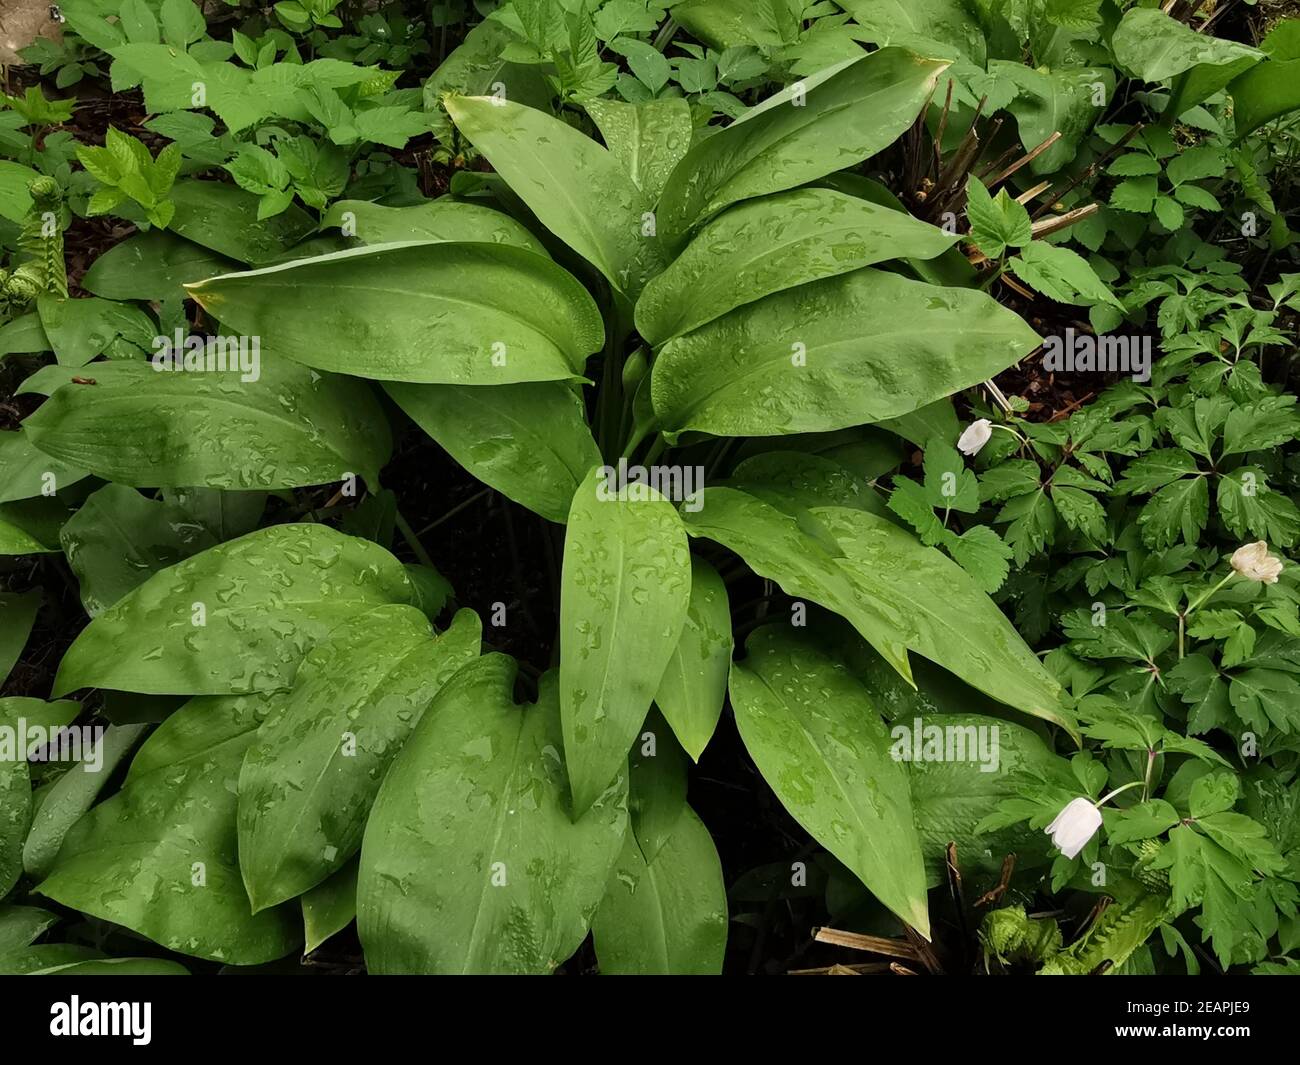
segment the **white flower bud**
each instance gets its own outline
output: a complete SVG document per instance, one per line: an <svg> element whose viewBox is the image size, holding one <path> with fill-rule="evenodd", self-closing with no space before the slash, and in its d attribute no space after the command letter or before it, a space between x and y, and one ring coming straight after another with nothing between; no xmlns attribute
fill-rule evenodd
<svg viewBox="0 0 1300 1065"><path fill-rule="evenodd" d="M992 434L992 423L987 419L979 419L971 424L961 435L957 444L958 449L963 453L969 456L974 456L988 443Z"/></svg>
<svg viewBox="0 0 1300 1065"><path fill-rule="evenodd" d="M1079 797L1068 803L1045 830L1065 857L1074 859L1102 825L1102 814L1090 799Z"/></svg>

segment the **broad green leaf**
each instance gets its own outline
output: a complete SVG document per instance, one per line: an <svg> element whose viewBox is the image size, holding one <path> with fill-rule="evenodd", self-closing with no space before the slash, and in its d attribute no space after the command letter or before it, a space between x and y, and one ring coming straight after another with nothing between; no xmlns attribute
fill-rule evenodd
<svg viewBox="0 0 1300 1065"><path fill-rule="evenodd" d="M637 186L614 155L590 137L544 112L510 101L503 102L490 97L449 97L444 104L458 127L548 229L599 270L630 303L636 299L644 285L663 266L657 238L644 230L653 208L653 199Z"/></svg>
<svg viewBox="0 0 1300 1065"><path fill-rule="evenodd" d="M238 263L166 230L153 229L146 233L138 234L112 247L97 258L83 277L81 287L95 295L112 300L174 301L184 297L183 285L239 269Z"/></svg>
<svg viewBox="0 0 1300 1065"><path fill-rule="evenodd" d="M914 536L885 519L861 510L827 506L812 510L845 552L837 563L857 593L885 618L901 642L986 694L1024 712L1060 725L1073 734L1073 725L1060 704L1060 688L1009 621L969 574L939 550L923 546Z"/></svg>
<svg viewBox="0 0 1300 1065"><path fill-rule="evenodd" d="M575 813L584 813L619 773L681 635L688 609L691 575L685 531L672 503L645 486L629 485L621 499L608 469L592 469L575 493L565 537L560 618L560 698L566 760L573 789Z"/></svg>
<svg viewBox="0 0 1300 1065"><path fill-rule="evenodd" d="M751 0L688 0L674 6L673 18L694 37L718 49L747 45L781 46L794 44L800 33L799 17L804 6L800 0L764 0L756 4Z"/></svg>
<svg viewBox="0 0 1300 1065"><path fill-rule="evenodd" d="M801 508L831 505L859 508L888 518L891 513L883 499L866 480L831 458L794 451L772 451L753 456L738 464L727 484L769 501L779 507L792 503Z"/></svg>
<svg viewBox="0 0 1300 1065"><path fill-rule="evenodd" d="M31 822L32 802L32 790L25 751L17 750L16 735L19 731L21 708L7 699L0 702L0 726L14 730L15 738L8 745L13 748L0 754L0 898L5 897L17 882L23 871L22 849ZM2 616L7 626L12 619L7 612ZM12 599L7 609L13 610ZM27 634L23 630L23 643Z"/></svg>
<svg viewBox="0 0 1300 1065"><path fill-rule="evenodd" d="M211 533L175 503L150 499L131 488L110 483L91 494L63 528L59 536L70 567L78 580L83 606L92 618L109 608L153 574L218 543Z"/></svg>
<svg viewBox="0 0 1300 1065"><path fill-rule="evenodd" d="M690 148L694 130L689 103L683 98L665 98L635 104L611 99L586 100L584 107L597 126L607 147L622 164L633 181L653 202L657 201L671 172Z"/></svg>
<svg viewBox="0 0 1300 1065"><path fill-rule="evenodd" d="M829 189L802 189L770 196L737 205L706 225L666 270L649 283L636 306L636 318L639 334L655 347L764 296L894 258L930 259L951 248L958 238L903 213Z"/></svg>
<svg viewBox="0 0 1300 1065"><path fill-rule="evenodd" d="M1126 12L1110 41L1118 64L1148 83L1165 81L1203 64L1223 66L1248 57L1260 58L1262 53L1245 45L1199 32L1159 10L1151 8L1134 8Z"/></svg>
<svg viewBox="0 0 1300 1065"><path fill-rule="evenodd" d="M72 466L80 466L105 479L136 487L207 487L229 489L277 489L323 484L357 474L373 484L391 452L391 439L384 413L366 387L341 377L319 374L296 362L270 355L253 360L251 347L243 353L215 354L255 369L161 370L142 360L117 360L96 365L91 384L67 383L23 423L26 434L41 451Z"/></svg>
<svg viewBox="0 0 1300 1065"><path fill-rule="evenodd" d="M1266 60L1238 75L1228 86L1233 98L1235 135L1240 140L1266 122L1300 108L1300 28L1300 20L1288 19L1278 24L1261 43L1261 49L1269 56Z"/></svg>
<svg viewBox="0 0 1300 1065"><path fill-rule="evenodd" d="M646 861L653 861L674 830L686 808L687 764L685 752L673 737L671 729L658 711L651 709L634 744L628 760L630 829Z"/></svg>
<svg viewBox="0 0 1300 1065"><path fill-rule="evenodd" d="M517 706L511 694L517 667L508 657L492 654L467 665L444 686L395 759L379 791L363 840L358 885L358 927L371 973L548 973L568 958L583 940L627 831L626 776L622 772L580 818L572 821L554 674L543 676L537 705Z"/></svg>
<svg viewBox="0 0 1300 1065"><path fill-rule="evenodd" d="M316 524L282 524L224 543L156 574L88 625L64 655L54 686L55 696L86 686L155 694L223 694L277 690L290 686L302 656L344 620L373 606L411 602L414 590L401 564L381 547Z"/></svg>
<svg viewBox="0 0 1300 1065"><path fill-rule="evenodd" d="M28 189L31 182L41 176L38 172L18 163L7 160L0 160L0 217L21 225L32 208L32 199Z"/></svg>
<svg viewBox="0 0 1300 1065"><path fill-rule="evenodd" d="M338 200L331 205L322 218L321 228L339 228L345 237L353 237L367 245L422 241L470 242L512 245L549 258L544 246L521 224L502 212L478 204L466 203L446 197L413 206L391 207L360 200Z"/></svg>
<svg viewBox="0 0 1300 1065"><path fill-rule="evenodd" d="M331 937L352 923L357 914L357 884L359 859L355 858L327 879L301 896L304 932L304 954L309 954Z"/></svg>
<svg viewBox="0 0 1300 1065"><path fill-rule="evenodd" d="M66 299L45 292L37 298L37 308L46 337L60 364L72 367L83 367L120 337L140 348L148 348L157 331L148 315L133 305L93 297L85 299Z"/></svg>
<svg viewBox="0 0 1300 1065"><path fill-rule="evenodd" d="M386 389L399 406L470 473L516 502L554 522L566 523L574 492L589 470L600 462L600 454L588 427L583 399L571 385L563 382L539 382L494 386L386 384Z"/></svg>
<svg viewBox="0 0 1300 1065"><path fill-rule="evenodd" d="M660 681L655 702L685 750L696 763L715 730L723 707L733 646L730 611L726 587L714 568L700 558L692 556L690 597L682 633Z"/></svg>
<svg viewBox="0 0 1300 1065"><path fill-rule="evenodd" d="M984 33L975 12L980 10L960 0L845 0L838 5L851 14L864 31L862 39L881 46L890 44L904 45L918 49L935 42L956 50L976 63L983 65L987 51Z"/></svg>
<svg viewBox="0 0 1300 1065"><path fill-rule="evenodd" d="M360 614L339 626L303 658L290 693L273 697L272 708L244 757L239 779L238 830L241 871L254 913L298 896L340 869L360 848L365 822L388 765L441 686L459 668L480 653L481 625L473 611L460 611L446 633L435 639L425 616L414 607L391 604Z"/></svg>
<svg viewBox="0 0 1300 1065"><path fill-rule="evenodd" d="M36 907L17 905L0 906L0 956L29 946L44 932L58 922L59 916Z"/></svg>
<svg viewBox="0 0 1300 1065"><path fill-rule="evenodd" d="M823 539L809 535L799 518L754 495L731 488L717 487L705 490L703 506L697 512L683 511L682 517L689 535L714 540L740 556L757 575L775 581L787 595L812 601L844 617L910 683L911 676L907 652L900 633L855 590L838 564L839 545L831 541L829 550Z"/></svg>
<svg viewBox="0 0 1300 1065"><path fill-rule="evenodd" d="M859 163L887 147L911 125L925 105L948 61L925 59L901 49L889 48L833 66L772 96L730 126L697 144L675 169L664 190L657 215L657 228L664 239L680 245L690 229L730 204L753 197L789 189Z"/></svg>
<svg viewBox="0 0 1300 1065"><path fill-rule="evenodd" d="M49 340L44 331L38 312L31 311L12 319L0 327L0 357L16 353L38 353L52 350Z"/></svg>
<svg viewBox="0 0 1300 1065"><path fill-rule="evenodd" d="M40 497L0 505L0 556L42 553L57 553L60 549L58 545L59 530L68 517L68 508L55 497Z"/></svg>
<svg viewBox="0 0 1300 1065"><path fill-rule="evenodd" d="M609 879L605 895L591 922L600 972L607 975L718 975L721 970L727 935L727 900L721 865L710 834L694 812L687 808L669 839L653 861L648 863L630 832Z"/></svg>
<svg viewBox="0 0 1300 1065"><path fill-rule="evenodd" d="M38 588L24 593L0 593L0 685L2 685L19 659L32 629L43 598L42 591Z"/></svg>
<svg viewBox="0 0 1300 1065"><path fill-rule="evenodd" d="M258 217L260 197L230 184L212 181L187 180L178 182L168 196L177 208L167 228L184 238L230 259L255 266L266 263L284 254L294 245L310 236L316 227L310 215L295 205L272 217L264 219Z"/></svg>
<svg viewBox="0 0 1300 1065"><path fill-rule="evenodd" d="M30 499L36 495L51 495L90 476L90 472L59 462L33 446L26 433L0 432L0 503L11 503L17 499Z"/></svg>
<svg viewBox="0 0 1300 1065"><path fill-rule="evenodd" d="M1035 349L1041 339L1023 320L981 292L932 286L869 267L768 296L665 345L653 365L652 392L655 411L672 434L692 428L718 436L763 436L824 431L899 417L994 375Z"/></svg>
<svg viewBox="0 0 1300 1065"><path fill-rule="evenodd" d="M929 939L930 931L924 871L905 769L890 756L890 735L866 691L844 665L818 651L813 641L782 626L766 626L749 637L746 657L731 667L730 693L741 737L756 766L788 811L813 837L846 865L889 910Z"/></svg>
<svg viewBox="0 0 1300 1065"><path fill-rule="evenodd" d="M603 345L603 327L593 298L570 274L548 259L511 245L474 243L414 243L360 248L212 279L189 288L190 295L234 332L260 336L263 349L306 365L375 379L447 384L491 385L581 377L586 358Z"/></svg>
<svg viewBox="0 0 1300 1065"><path fill-rule="evenodd" d="M262 695L192 699L159 727L137 754L122 790L90 811L70 830L48 876L37 886L40 893L74 909L126 927L178 953L240 966L273 961L294 951L301 941L299 911L296 905L252 915L238 868L236 826L237 781L244 750L252 743L259 718L268 709Z"/></svg>
<svg viewBox="0 0 1300 1065"><path fill-rule="evenodd" d="M1030 172L1043 175L1055 173L1073 160L1080 144L1113 101L1116 75L1107 67L1070 67L1052 70L1030 68L1018 61L992 61L989 65L989 76L1014 82L1020 91L1006 108L1015 118L1020 139L1026 151L1035 148L1054 133L1061 133L1060 139L1036 157L1030 165Z"/></svg>
<svg viewBox="0 0 1300 1065"><path fill-rule="evenodd" d="M24 870L35 879L43 878L50 870L69 832L92 805L120 762L128 755L147 729L144 724L109 727L95 742L93 752L84 751L79 762L56 780L33 815L31 827L23 847L22 858Z"/></svg>

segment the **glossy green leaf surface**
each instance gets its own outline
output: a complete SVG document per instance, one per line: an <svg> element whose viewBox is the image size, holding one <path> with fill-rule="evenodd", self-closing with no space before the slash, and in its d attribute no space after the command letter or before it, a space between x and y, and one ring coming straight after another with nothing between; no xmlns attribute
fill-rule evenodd
<svg viewBox="0 0 1300 1065"><path fill-rule="evenodd" d="M169 196L177 207L168 228L190 241L230 259L255 266L269 262L284 254L296 244L310 236L315 228L312 218L295 204L271 218L258 219L259 197L231 184L213 181L182 180L173 187Z"/></svg>
<svg viewBox="0 0 1300 1065"><path fill-rule="evenodd" d="M571 275L547 258L508 244L446 242L384 245L353 249L209 280L188 289L194 298L233 331L260 338L264 352L318 368L381 380L484 385L581 377L586 358L603 344L603 327L593 298Z"/></svg>
<svg viewBox="0 0 1300 1065"><path fill-rule="evenodd" d="M445 198L407 207L391 207L360 200L338 200L330 205L321 222L321 228L340 228L344 236L353 237L367 245L422 241L470 242L512 245L549 258L543 245L522 225L506 214L481 205Z"/></svg>
<svg viewBox="0 0 1300 1065"><path fill-rule="evenodd" d="M653 200L635 182L612 153L590 137L544 112L513 102L484 97L449 97L444 103L456 125L548 229L602 273L631 302L663 264L656 236L642 233L647 217L653 209ZM602 205L599 211L590 210L593 202Z"/></svg>
<svg viewBox="0 0 1300 1065"><path fill-rule="evenodd" d="M685 531L673 505L656 492L648 491L645 498L611 498L618 490L594 468L575 493L565 538L560 616L560 697L565 751L577 813L585 812L621 770L631 743L642 723L681 634L687 613L691 578Z"/></svg>
<svg viewBox="0 0 1300 1065"><path fill-rule="evenodd" d="M682 98L667 98L634 103L611 99L596 99L585 102L586 110L596 124L607 147L618 159L634 182L653 202L657 200L672 171L689 150L694 130L689 104Z"/></svg>
<svg viewBox="0 0 1300 1065"><path fill-rule="evenodd" d="M708 830L688 807L655 860L648 863L630 833L609 879L608 889L593 919L592 928L601 973L609 975L717 975L721 970L727 935L727 898L720 861Z"/></svg>
<svg viewBox="0 0 1300 1065"><path fill-rule="evenodd" d="M69 565L78 580L82 604L92 618L111 607L150 576L218 543L209 530L181 507L172 501L152 500L132 488L110 483L92 493L63 527L59 536Z"/></svg>
<svg viewBox="0 0 1300 1065"><path fill-rule="evenodd" d="M50 494L76 483L89 475L87 471L56 460L34 446L29 436L21 431L0 431L0 504Z"/></svg>
<svg viewBox="0 0 1300 1065"><path fill-rule="evenodd" d="M811 640L782 625L759 628L747 641L747 656L732 667L730 691L739 731L752 759L787 809L811 835L843 862L886 907L928 938L930 929L920 842L914 825L906 769L891 757L889 732L864 689L843 664L821 653Z"/></svg>
<svg viewBox="0 0 1300 1065"><path fill-rule="evenodd" d="M626 776L621 772L578 820L572 820L554 674L543 677L539 703L521 707L511 697L516 668L511 659L494 653L468 665L445 685L395 760L380 789L363 841L358 884L358 926L371 973L547 973L566 960L581 943L627 832Z"/></svg>
<svg viewBox="0 0 1300 1065"><path fill-rule="evenodd" d="M910 678L907 650L901 636L881 613L875 610L871 601L859 595L838 563L843 550L822 529L819 536L810 537L799 518L754 495L731 488L719 487L705 490L704 505L697 513L683 512L682 517L690 536L712 539L739 555L756 574L775 581L789 596L809 599L843 616L902 676Z"/></svg>
<svg viewBox="0 0 1300 1065"><path fill-rule="evenodd" d="M324 881L306 892L301 897L304 932L304 954L309 954L331 937L351 924L357 913L357 884L359 860L355 858Z"/></svg>
<svg viewBox="0 0 1300 1065"><path fill-rule="evenodd" d="M23 425L34 446L65 464L84 467L104 479L136 487L207 487L233 489L274 489L321 484L354 475L373 480L391 452L391 438L380 407L366 389L335 375L325 375L262 351L256 380L239 368L207 371L157 370L146 361L114 361L96 365L90 384L65 383Z"/></svg>
<svg viewBox="0 0 1300 1065"><path fill-rule="evenodd" d="M117 765L127 756L146 731L145 725L134 724L110 727L94 741L94 752L83 749L81 760L56 780L33 815L31 827L23 847L23 868L33 878L43 877L50 869L69 831L91 806L108 781Z"/></svg>
<svg viewBox="0 0 1300 1065"><path fill-rule="evenodd" d="M664 190L657 215L660 235L679 243L692 227L734 202L766 194L786 190L856 164L885 148L909 127L924 106L947 62L923 58L903 49L890 48L831 67L772 96L730 126L696 145L675 169Z"/></svg>
<svg viewBox="0 0 1300 1065"><path fill-rule="evenodd" d="M820 432L897 417L992 376L1037 348L1041 338L1018 316L979 291L938 287L869 268L783 291L736 310L664 346L653 367L652 394L655 411L669 431L697 430L720 436Z"/></svg>
<svg viewBox="0 0 1300 1065"><path fill-rule="evenodd" d="M372 606L410 602L414 593L402 565L383 548L317 524L285 524L266 528L220 545L158 573L89 624L64 655L54 686L55 695L90 686L156 694L225 694L288 688L304 654L340 623Z"/></svg>
<svg viewBox="0 0 1300 1065"><path fill-rule="evenodd" d="M178 953L239 965L256 964L280 958L299 947L301 931L297 905L252 914L239 872L236 831L236 795L239 766L267 704L262 696L193 699L158 728L137 754L122 790L78 821L69 832L48 876L37 886L40 893L74 909L120 924Z"/></svg>
<svg viewBox="0 0 1300 1065"><path fill-rule="evenodd" d="M901 212L828 189L803 189L769 196L735 206L706 225L664 272L649 283L636 306L638 333L655 347L769 294L894 258L930 259L951 248L958 238Z"/></svg>
<svg viewBox="0 0 1300 1065"><path fill-rule="evenodd" d="M692 556L690 596L682 633L665 669L655 696L655 702L685 750L697 762L715 730L722 711L733 646L730 610L726 587L714 568L702 559Z"/></svg>
<svg viewBox="0 0 1300 1065"><path fill-rule="evenodd" d="M600 462L600 454L588 425L581 395L565 382L532 382L490 387L390 383L384 387L403 410L477 479L552 522L566 523L574 493L589 470Z"/></svg>
<svg viewBox="0 0 1300 1065"><path fill-rule="evenodd" d="M303 894L343 866L359 850L366 820L386 769L442 684L480 651L481 625L473 611L460 611L446 633L434 639L427 618L413 606L391 605L370 610L346 621L304 657L291 692L273 697L271 711L258 729L255 742L245 754L239 780L238 828L241 871L255 912Z"/></svg>
<svg viewBox="0 0 1300 1065"><path fill-rule="evenodd" d="M843 549L837 564L859 596L868 601L906 645L996 699L1032 715L1074 729L1060 704L1060 688L1007 618L961 567L935 548L925 547L915 536L887 520L861 510L825 506L811 511Z"/></svg>

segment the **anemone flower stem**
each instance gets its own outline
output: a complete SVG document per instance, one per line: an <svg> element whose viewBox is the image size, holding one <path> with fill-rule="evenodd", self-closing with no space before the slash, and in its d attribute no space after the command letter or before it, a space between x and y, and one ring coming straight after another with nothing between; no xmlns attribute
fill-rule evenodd
<svg viewBox="0 0 1300 1065"><path fill-rule="evenodd" d="M1144 802L1148 800L1150 796L1152 774L1157 751L1153 749L1148 749L1148 757L1146 771L1144 776L1143 799Z"/></svg>
<svg viewBox="0 0 1300 1065"><path fill-rule="evenodd" d="M1236 570L1231 571L1221 580L1213 588L1190 605L1183 618L1189 618L1197 609L1211 598L1222 588L1236 575Z"/></svg>
<svg viewBox="0 0 1300 1065"><path fill-rule="evenodd" d="M1098 809L1108 801L1124 791L1137 787L1141 787L1146 786L1146 781L1142 780L1137 780L1121 786L1115 789L1093 803L1094 807Z"/></svg>

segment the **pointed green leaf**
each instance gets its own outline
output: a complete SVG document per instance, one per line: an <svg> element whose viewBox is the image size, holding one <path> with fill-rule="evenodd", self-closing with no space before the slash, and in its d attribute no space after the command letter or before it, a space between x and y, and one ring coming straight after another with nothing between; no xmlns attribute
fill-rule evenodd
<svg viewBox="0 0 1300 1065"><path fill-rule="evenodd" d="M583 816L571 820L554 674L543 676L537 705L517 706L511 694L517 668L511 659L494 653L469 664L445 685L395 759L379 791L363 840L358 885L358 927L371 973L545 974L567 959L583 940L627 831L626 775L621 772Z"/></svg>
<svg viewBox="0 0 1300 1065"><path fill-rule="evenodd" d="M769 196L736 206L705 226L668 268L647 286L636 306L637 330L654 347L769 294L894 258L930 259L951 248L958 238L903 213L829 189L803 189Z"/></svg>
<svg viewBox="0 0 1300 1065"><path fill-rule="evenodd" d="M638 187L615 156L586 134L539 110L490 97L449 97L444 103L454 122L547 228L600 271L631 303L649 279L663 267L657 239L643 230L654 203L649 195Z"/></svg>
<svg viewBox="0 0 1300 1065"><path fill-rule="evenodd" d="M88 625L65 654L53 687L55 696L86 686L156 694L221 694L288 688L303 655L341 622L371 606L412 602L414 593L404 568L390 553L368 541L340 534L321 524L276 525L217 546L156 574Z"/></svg>
<svg viewBox="0 0 1300 1065"><path fill-rule="evenodd" d="M842 861L887 908L928 938L930 931L922 858L904 766L891 757L889 733L867 693L844 665L818 651L813 641L782 626L767 626L750 635L745 659L732 665L730 692L740 735L760 772L790 813L816 840Z"/></svg>
<svg viewBox="0 0 1300 1065"><path fill-rule="evenodd" d="M730 611L726 587L714 568L701 559L691 556L691 589L686 618L681 635L660 681L654 700L685 750L696 763L715 730L722 711L733 646Z"/></svg>
<svg viewBox="0 0 1300 1065"><path fill-rule="evenodd" d="M630 485L624 498L616 498L616 488L600 469L592 469L575 494L566 532L562 577L560 683L565 752L573 787L575 812L584 813L621 769L680 637L687 613L691 580L685 531L673 505L651 489Z"/></svg>
<svg viewBox="0 0 1300 1065"><path fill-rule="evenodd" d="M286 956L301 943L297 905L252 914L238 871L236 830L236 795L239 766L266 705L263 696L192 699L159 727L137 754L122 790L78 821L69 832L48 876L37 886L40 893L74 909L126 927L177 953L238 965L258 964Z"/></svg>
<svg viewBox="0 0 1300 1065"><path fill-rule="evenodd" d="M385 389L405 412L477 479L553 522L566 523L574 492L591 467L600 463L600 454L587 423L585 407L578 392L565 382L539 382L494 386L387 384Z"/></svg>
<svg viewBox="0 0 1300 1065"><path fill-rule="evenodd" d="M233 331L260 338L263 350L317 368L381 380L483 385L581 377L586 358L603 344L604 332L596 304L576 279L550 260L509 244L445 243L391 244L354 249L211 279L189 287L189 294Z"/></svg>
<svg viewBox="0 0 1300 1065"><path fill-rule="evenodd" d="M910 127L926 103L948 61L923 58L902 49L888 48L835 65L768 98L727 128L695 145L674 171L662 194L657 220L662 237L680 244L691 228L731 204L749 198L796 187L874 156Z"/></svg>
<svg viewBox="0 0 1300 1065"><path fill-rule="evenodd" d="M344 622L304 657L291 691L276 697L243 761L239 779L238 825L240 866L254 913L302 894L342 867L360 848L365 823L386 769L440 687L460 667L480 654L481 626L473 611L461 610L446 633L433 639L426 616L412 606L392 605L373 609Z"/></svg>
<svg viewBox="0 0 1300 1065"><path fill-rule="evenodd" d="M995 375L1036 348L1041 338L1018 316L979 291L938 287L869 268L781 292L739 309L665 345L653 365L652 392L655 411L672 433L693 429L719 436L746 435L760 436L827 431L901 416Z"/></svg>
<svg viewBox="0 0 1300 1065"><path fill-rule="evenodd" d="M718 975L721 971L727 936L727 902L722 868L710 834L694 812L687 808L664 846L652 862L647 861L630 832L610 877L606 893L591 923L601 973L608 975Z"/></svg>

